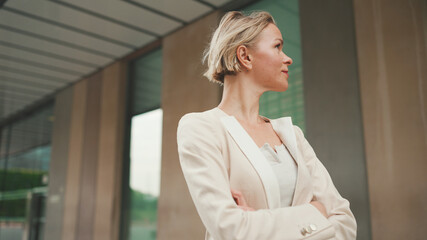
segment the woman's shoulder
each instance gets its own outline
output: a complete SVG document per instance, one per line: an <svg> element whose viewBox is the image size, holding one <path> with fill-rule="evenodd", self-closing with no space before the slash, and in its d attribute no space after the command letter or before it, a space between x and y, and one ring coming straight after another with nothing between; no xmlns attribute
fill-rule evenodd
<svg viewBox="0 0 427 240"><path fill-rule="evenodd" d="M218 108L214 108L201 112L193 112L187 113L180 118L178 126L185 125L207 125L214 124L218 123L221 117L221 113L220 113Z"/></svg>
<svg viewBox="0 0 427 240"><path fill-rule="evenodd" d="M217 131L217 129L221 128L221 124L220 120L223 115L221 111L217 108L213 108L202 112L194 112L188 113L181 117L178 124L178 132L183 131L187 132L192 131L200 133L206 132L213 132Z"/></svg>
<svg viewBox="0 0 427 240"><path fill-rule="evenodd" d="M178 124L177 131L177 136L178 142L197 142L199 145L201 141L207 141L211 143L218 142L220 137L218 132L221 127L220 118L222 117L220 112L219 114L216 108L201 112L194 112L188 113L182 116Z"/></svg>

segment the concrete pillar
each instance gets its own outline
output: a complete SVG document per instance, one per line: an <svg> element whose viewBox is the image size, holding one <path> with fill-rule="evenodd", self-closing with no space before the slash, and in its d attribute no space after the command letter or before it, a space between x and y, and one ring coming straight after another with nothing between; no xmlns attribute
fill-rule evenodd
<svg viewBox="0 0 427 240"><path fill-rule="evenodd" d="M354 2L357 41L357 50L362 102L364 132L370 194L370 201L372 220L372 234L374 240L389 239L425 239L427 234L427 173L427 74L427 2L423 0L358 0Z"/></svg>
<svg viewBox="0 0 427 240"><path fill-rule="evenodd" d="M49 173L48 194L46 200L46 216L44 232L44 240L55 239L61 239L64 208L64 200L66 180L67 165L69 150L70 122L73 97L73 88L68 88L56 94L55 101L54 114L55 118L52 131L52 146Z"/></svg>
<svg viewBox="0 0 427 240"><path fill-rule="evenodd" d="M211 33L218 23L222 14L217 11L190 25L164 38L163 43L163 66L162 99L163 119L161 189L158 205L158 231L157 239L203 239L205 229L197 213L191 198L180 167L176 145L176 133L178 121L185 113L205 110L215 107L220 101L221 88L216 84L210 82L202 75L205 68L201 63L203 50L207 45Z"/></svg>
<svg viewBox="0 0 427 240"><path fill-rule="evenodd" d="M45 235L45 239L70 239L103 239L112 240L119 239L121 189L122 185L123 144L124 140L125 100L126 81L123 62L116 62L97 73L75 84L58 94L55 105L55 119L53 133L51 166L49 172L49 187Z"/></svg>
<svg viewBox="0 0 427 240"><path fill-rule="evenodd" d="M341 195L350 201L350 206L356 218L358 225L358 239L371 239L368 189L365 156L362 117L360 102L359 86L355 34L353 0L300 0L301 33L303 56L303 80L307 139L313 147L318 157L328 170L334 183Z"/></svg>

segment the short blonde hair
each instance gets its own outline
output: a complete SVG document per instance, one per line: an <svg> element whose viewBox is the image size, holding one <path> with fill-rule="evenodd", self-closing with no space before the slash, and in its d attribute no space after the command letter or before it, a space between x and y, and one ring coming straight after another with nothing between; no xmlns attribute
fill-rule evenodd
<svg viewBox="0 0 427 240"><path fill-rule="evenodd" d="M206 49L203 56L203 64L207 59L208 70L203 74L211 81L223 84L225 75L234 75L241 70L241 66L237 57L237 49L240 45L244 45L250 47L256 43L257 37L266 26L271 23L276 24L272 16L268 12L262 11L255 11L247 15L238 11L231 11L224 15L221 20L218 27L213 34L210 44Z"/></svg>

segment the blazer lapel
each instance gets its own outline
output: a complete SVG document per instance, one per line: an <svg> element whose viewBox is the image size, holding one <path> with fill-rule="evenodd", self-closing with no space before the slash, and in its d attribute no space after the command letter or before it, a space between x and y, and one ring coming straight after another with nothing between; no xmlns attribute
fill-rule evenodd
<svg viewBox="0 0 427 240"><path fill-rule="evenodd" d="M264 187L265 192L267 199L268 207L272 209L280 207L280 188L274 173L271 167L258 147L254 141L236 119L232 116L225 116L220 119L222 123L237 144L241 150L249 160L252 166L253 166L261 180Z"/></svg>
<svg viewBox="0 0 427 240"><path fill-rule="evenodd" d="M297 179L293 198L292 202L292 206L295 206L298 202L299 196L304 190L305 182L304 184L304 179L308 179L303 170L304 166L305 167L302 161L299 156L298 151L296 137L291 117L282 117L282 118L271 120L270 121L274 130L278 134L282 141L286 146L294 159L298 167L297 172Z"/></svg>
<svg viewBox="0 0 427 240"><path fill-rule="evenodd" d="M286 146L289 150L291 154L297 162L298 155L297 154L297 145L295 133L294 131L292 122L291 117L285 117L281 118L272 120L268 120L270 121L275 132L278 134L282 141Z"/></svg>

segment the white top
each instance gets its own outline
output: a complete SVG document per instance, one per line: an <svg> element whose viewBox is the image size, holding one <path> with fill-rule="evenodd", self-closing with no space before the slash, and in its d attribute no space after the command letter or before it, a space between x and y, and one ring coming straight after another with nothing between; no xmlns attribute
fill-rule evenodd
<svg viewBox="0 0 427 240"><path fill-rule="evenodd" d="M275 147L277 154L273 149L268 143L265 143L260 149L263 154L267 160L270 164L275 174L279 184L280 188L280 193L281 207L286 207L291 206L296 184L297 174L297 167L296 163L290 154L287 148L282 144Z"/></svg>

